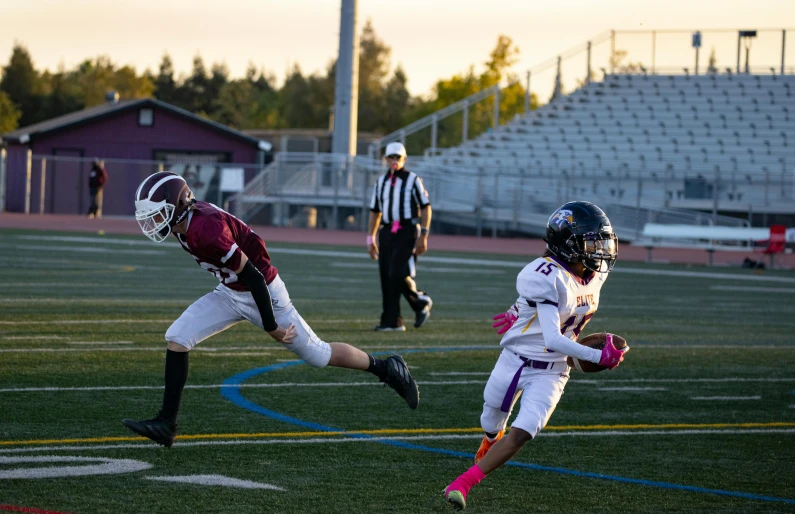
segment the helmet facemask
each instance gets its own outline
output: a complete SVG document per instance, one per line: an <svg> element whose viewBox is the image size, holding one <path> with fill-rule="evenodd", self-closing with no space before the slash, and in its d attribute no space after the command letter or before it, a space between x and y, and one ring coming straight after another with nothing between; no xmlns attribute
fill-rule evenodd
<svg viewBox="0 0 795 514"><path fill-rule="evenodd" d="M171 234L171 223L175 210L175 206L166 201L154 202L147 200L136 201L136 209L135 216L143 233L151 240L158 243L163 241Z"/></svg>
<svg viewBox="0 0 795 514"><path fill-rule="evenodd" d="M612 270L617 260L618 240L616 236L611 232L601 232L597 233L588 233L581 235L574 236L577 246L576 253L578 253L582 264L589 270L599 273L607 273Z"/></svg>

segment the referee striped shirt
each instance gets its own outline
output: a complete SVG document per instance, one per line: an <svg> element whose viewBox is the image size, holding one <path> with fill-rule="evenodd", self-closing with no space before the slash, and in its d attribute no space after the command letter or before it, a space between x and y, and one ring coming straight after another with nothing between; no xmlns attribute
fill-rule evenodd
<svg viewBox="0 0 795 514"><path fill-rule="evenodd" d="M430 199L420 177L412 172L402 169L393 174L388 172L380 177L374 186L369 206L372 212L382 213L382 223L387 224L396 221L409 220L420 217L420 209L430 205Z"/></svg>

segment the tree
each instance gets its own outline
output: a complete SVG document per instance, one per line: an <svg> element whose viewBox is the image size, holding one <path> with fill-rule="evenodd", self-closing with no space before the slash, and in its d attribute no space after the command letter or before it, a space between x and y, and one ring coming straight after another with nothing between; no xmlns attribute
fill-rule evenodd
<svg viewBox="0 0 795 514"><path fill-rule="evenodd" d="M640 61L634 63L630 61L626 63L623 61L628 57L628 52L625 50L615 50L611 56L609 62L613 73L624 74L635 74L646 70Z"/></svg>
<svg viewBox="0 0 795 514"><path fill-rule="evenodd" d="M229 71L227 65L224 63L214 63L211 69L211 75L207 83L203 109L206 112L210 112L212 103L215 99L219 97L221 90L229 81Z"/></svg>
<svg viewBox="0 0 795 514"><path fill-rule="evenodd" d="M83 106L89 107L106 102L106 95L110 92L117 92L120 98L127 99L145 98L151 96L154 91L155 87L150 78L144 74L139 76L134 68L130 66L125 66L118 68L114 65L108 56L100 56L92 60L84 60L76 72L83 100Z"/></svg>
<svg viewBox="0 0 795 514"><path fill-rule="evenodd" d="M279 110L282 127L311 128L319 128L313 124L313 111L312 106L309 101L309 86L306 79L303 75L298 64L294 64L288 74L284 84L280 91L280 103Z"/></svg>
<svg viewBox="0 0 795 514"><path fill-rule="evenodd" d="M22 44L16 43L13 48L11 57L7 66L3 67L3 75L0 81L0 90L4 91L12 102L17 105L21 112L19 122L23 127L44 119L41 112L42 98L42 85L40 75L36 70L29 52Z"/></svg>
<svg viewBox="0 0 795 514"><path fill-rule="evenodd" d="M44 119L48 119L66 114L84 108L85 104L84 96L76 73L67 71L62 63L54 74L45 71L42 75L42 80L46 94L43 104Z"/></svg>
<svg viewBox="0 0 795 514"><path fill-rule="evenodd" d="M221 123L240 129L249 128L249 114L257 111L257 92L251 81L244 79L233 81L223 85L219 93L218 97L213 103L214 107L211 118Z"/></svg>
<svg viewBox="0 0 795 514"><path fill-rule="evenodd" d="M175 104L185 109L200 115L205 115L209 112L207 92L208 92L210 79L208 75L201 55L196 55L193 60L193 65L191 75L175 90Z"/></svg>
<svg viewBox="0 0 795 514"><path fill-rule="evenodd" d="M380 130L386 133L405 124L406 116L411 104L411 97L407 89L407 77L401 66L398 66L391 78L384 88L381 97L383 99L380 120Z"/></svg>
<svg viewBox="0 0 795 514"><path fill-rule="evenodd" d="M508 82L509 86L501 89L500 96L499 121L503 123L523 111L525 90L518 82L518 77L510 72L510 68L517 62L519 50L508 36L500 35L490 55L490 59L484 63L486 69L478 75L472 65L466 73L454 75L450 78L437 81L431 98L417 102L410 118L416 119L430 114L480 91L503 82ZM481 101L469 108L468 138L483 132L493 125L493 103L490 98ZM457 146L462 140L462 125L456 117L455 122L440 123L437 143L439 147ZM409 140L413 153L420 151L426 146L426 142L415 143ZM537 99L531 99L531 107L537 106Z"/></svg>
<svg viewBox="0 0 795 514"><path fill-rule="evenodd" d="M159 66L159 72L157 76L154 80L155 92L155 97L158 99L168 103L174 103L176 100L176 92L177 86L174 77L174 73L173 62L168 53L164 53Z"/></svg>
<svg viewBox="0 0 795 514"><path fill-rule="evenodd" d="M367 20L362 30L360 41L359 71L358 112L358 128L362 131L372 131L383 127L382 118L383 101L382 94L386 80L389 75L391 48L378 38L371 21Z"/></svg>
<svg viewBox="0 0 795 514"><path fill-rule="evenodd" d="M16 129L21 116L21 112L11 99L9 95L4 91L0 91L0 134L10 132Z"/></svg>

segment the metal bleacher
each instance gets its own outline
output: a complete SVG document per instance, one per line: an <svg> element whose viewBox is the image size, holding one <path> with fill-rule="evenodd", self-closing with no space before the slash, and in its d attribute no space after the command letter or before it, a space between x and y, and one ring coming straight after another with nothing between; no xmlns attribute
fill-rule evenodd
<svg viewBox="0 0 795 514"><path fill-rule="evenodd" d="M350 158L282 155L238 196L242 211L253 213L272 203L275 223L286 222L292 205L331 206L333 220L339 210L361 207L360 225L366 222L366 201L376 176L384 171L379 150L392 141L401 141L420 151L409 156L408 167L423 177L434 205L434 218L452 231L505 232L540 235L550 211L573 198L590 200L605 208L624 239L638 240L646 223L664 223L740 227L756 222L766 225L769 215L795 220L795 96L795 70L787 65L784 43L788 30L764 29L758 37L781 37L780 67L750 67L747 46L744 70L741 74L741 44L751 31L737 31L737 67L718 69L710 63L706 74L690 73L687 68L656 68L653 53L651 70L639 64L621 67L615 31L602 34L528 70L526 83L495 84L385 135L371 146L369 157ZM524 112L507 121L501 113L501 92L518 85L525 91ZM548 103L531 111L531 99L542 92L555 70L554 93ZM667 31L667 36L650 31L647 35L679 44L683 31ZM575 89L566 95L562 75L576 80ZM715 38L732 31L714 30L708 35ZM304 160L300 168L291 163L291 159ZM566 61L579 68L561 69ZM481 123L490 117L490 127ZM602 69L601 78L593 70Z"/></svg>
<svg viewBox="0 0 795 514"><path fill-rule="evenodd" d="M562 179L569 195L581 193L609 202L649 207L729 211L788 212L793 209L795 155L791 144L795 138L795 75L739 75L730 73L702 75L609 75L601 82L594 82L475 139L425 159L422 164L423 171L432 176L440 167L479 170L487 175L520 173L528 183L551 186Z"/></svg>

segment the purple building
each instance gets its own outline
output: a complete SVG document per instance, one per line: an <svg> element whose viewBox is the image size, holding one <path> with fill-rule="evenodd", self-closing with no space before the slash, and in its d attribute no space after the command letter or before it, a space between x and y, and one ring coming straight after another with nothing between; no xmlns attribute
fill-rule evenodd
<svg viewBox="0 0 795 514"><path fill-rule="evenodd" d="M215 202L222 198L218 188L223 167L244 168L247 182L270 158L271 144L156 99L140 99L110 102L32 125L3 135L1 140L7 147L7 169L6 210L16 212L24 212L27 196L28 150L31 154L29 211L59 214L85 214L89 205L88 175L92 162L96 159L103 161L109 177L104 189L104 215L132 215L134 191L145 177L161 169L173 171L185 176L198 198Z"/></svg>

